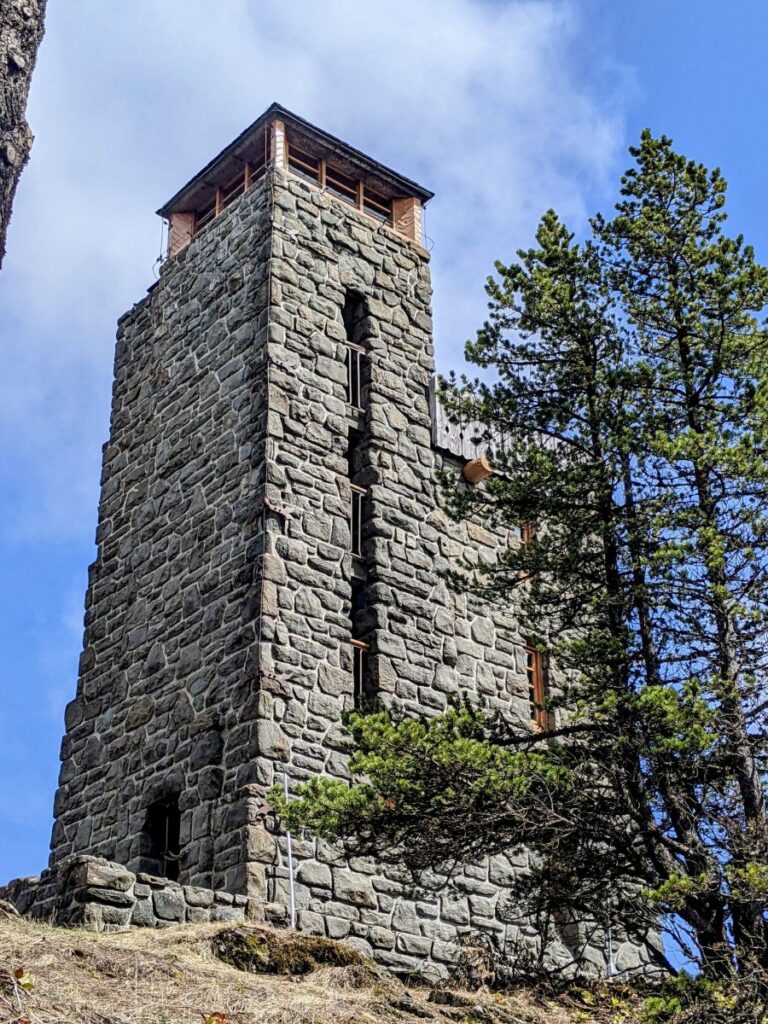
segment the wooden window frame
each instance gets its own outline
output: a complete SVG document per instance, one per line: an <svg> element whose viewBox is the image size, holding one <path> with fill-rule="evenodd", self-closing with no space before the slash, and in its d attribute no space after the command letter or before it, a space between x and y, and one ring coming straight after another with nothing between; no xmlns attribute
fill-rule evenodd
<svg viewBox="0 0 768 1024"><path fill-rule="evenodd" d="M360 182L347 174L333 164L323 160L324 166L324 178L326 191L335 198L359 210L359 196Z"/></svg>
<svg viewBox="0 0 768 1024"><path fill-rule="evenodd" d="M524 650L526 654L526 668L531 729L538 732L547 731L550 723L550 716L546 707L547 695L547 687L543 657L540 651L532 646L525 645Z"/></svg>
<svg viewBox="0 0 768 1024"><path fill-rule="evenodd" d="M393 225L392 198L388 199L368 186L362 185L362 212L380 222Z"/></svg>
<svg viewBox="0 0 768 1024"><path fill-rule="evenodd" d="M210 223L216 218L216 200L215 197L207 203L201 208L195 211L194 222L194 229L193 234L196 234Z"/></svg>
<svg viewBox="0 0 768 1024"><path fill-rule="evenodd" d="M241 195L246 191L247 169L247 164L241 171L221 188L217 192L219 199L219 214L230 205Z"/></svg>
<svg viewBox="0 0 768 1024"><path fill-rule="evenodd" d="M242 169L222 186L217 188L212 199L202 207L194 212L194 219L193 236L213 221L219 216L243 194L247 192L265 174L267 162L265 156L256 163L244 162Z"/></svg>
<svg viewBox="0 0 768 1024"><path fill-rule="evenodd" d="M374 188L348 174L332 161L328 162L325 158L317 157L286 136L286 166L289 172L310 184L315 184L335 198L351 206L380 224L394 225L393 200ZM313 165L294 154L298 153L309 157L312 161L317 160L318 166L316 175ZM299 171L291 166L292 162L299 165Z"/></svg>
<svg viewBox="0 0 768 1024"><path fill-rule="evenodd" d="M528 546L533 542L535 535L535 526L533 522L528 521L521 524L518 528L518 539L523 546Z"/></svg>
<svg viewBox="0 0 768 1024"><path fill-rule="evenodd" d="M287 138L286 168L292 173L303 180L320 185L324 178L323 159L315 156L309 151L304 149Z"/></svg>

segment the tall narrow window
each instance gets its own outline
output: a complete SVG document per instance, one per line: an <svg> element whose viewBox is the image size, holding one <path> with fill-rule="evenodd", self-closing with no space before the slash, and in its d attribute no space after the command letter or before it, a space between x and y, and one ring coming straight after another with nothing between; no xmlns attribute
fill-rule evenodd
<svg viewBox="0 0 768 1024"><path fill-rule="evenodd" d="M528 645L525 650L531 727L537 731L543 731L547 729L549 724L549 717L545 706L547 697L542 657L541 652Z"/></svg>
<svg viewBox="0 0 768 1024"><path fill-rule="evenodd" d="M518 535L521 545L528 545L532 543L534 536L534 524L531 522L523 522L518 528Z"/></svg>
<svg viewBox="0 0 768 1024"><path fill-rule="evenodd" d="M181 820L178 795L153 803L148 809L144 829L144 855L142 859L146 869L150 872L175 881L179 879L180 841L180 828Z"/></svg>
<svg viewBox="0 0 768 1024"><path fill-rule="evenodd" d="M368 361L364 344L365 338L365 321L367 314L364 299L359 293L351 291L347 293L342 313L347 339L346 359L347 363L347 402L353 410L364 411L366 402Z"/></svg>
<svg viewBox="0 0 768 1024"><path fill-rule="evenodd" d="M360 478L362 467L362 446L365 434L356 430L350 430L348 437L348 448L347 452L348 470L351 489L350 508L350 521L351 553L357 558L363 558L363 531L366 489L357 482Z"/></svg>
<svg viewBox="0 0 768 1024"><path fill-rule="evenodd" d="M364 638L367 627L366 619L368 610L365 578L352 578L351 609L350 613L351 625L351 634L350 643L352 648L353 664L353 693L355 706L359 706L363 702L373 696L370 684L368 668L368 653L369 645Z"/></svg>
<svg viewBox="0 0 768 1024"><path fill-rule="evenodd" d="M351 488L351 550L353 555L357 557L362 557L363 553L362 545L363 539L363 504L366 493L366 489L352 483Z"/></svg>
<svg viewBox="0 0 768 1024"><path fill-rule="evenodd" d="M352 648L353 666L353 697L355 707L360 707L367 695L366 679L367 673L367 665L368 643L353 638L349 641Z"/></svg>

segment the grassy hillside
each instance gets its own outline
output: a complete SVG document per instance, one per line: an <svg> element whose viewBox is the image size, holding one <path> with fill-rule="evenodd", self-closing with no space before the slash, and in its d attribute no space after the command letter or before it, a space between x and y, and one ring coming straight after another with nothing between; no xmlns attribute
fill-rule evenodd
<svg viewBox="0 0 768 1024"><path fill-rule="evenodd" d="M96 934L32 924L17 918L4 920L0 913L0 1022L39 1024L248 1024L455 1024L582 1024L598 1020L587 1007L546 1001L523 992L505 995L406 987L341 943L262 928L245 928L228 925L192 925L110 934Z"/></svg>

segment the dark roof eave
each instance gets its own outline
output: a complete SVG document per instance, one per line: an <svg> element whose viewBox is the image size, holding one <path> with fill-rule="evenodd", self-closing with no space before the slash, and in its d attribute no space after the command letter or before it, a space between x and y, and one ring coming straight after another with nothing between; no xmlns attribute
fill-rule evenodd
<svg viewBox="0 0 768 1024"><path fill-rule="evenodd" d="M185 197L197 187L205 182L205 178L220 164L224 164L250 137L277 115L285 122L316 137L356 163L369 169L388 183L420 199L424 206L434 196L432 192L374 160L359 151L274 102L267 109L261 116L242 132L156 212L163 218L176 211L190 208L183 205Z"/></svg>

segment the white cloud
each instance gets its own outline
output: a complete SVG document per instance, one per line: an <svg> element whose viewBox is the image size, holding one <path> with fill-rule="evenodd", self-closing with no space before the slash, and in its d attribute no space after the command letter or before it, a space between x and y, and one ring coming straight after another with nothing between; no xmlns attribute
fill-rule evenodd
<svg viewBox="0 0 768 1024"><path fill-rule="evenodd" d="M0 442L13 453L3 469L16 483L6 535L92 536L101 442L106 434L115 319L150 285L161 229L153 210L274 99L438 192L426 216L433 252L437 345L442 367L458 363L462 345L484 314L483 281L495 258L510 258L514 249L528 242L539 213L552 205L577 222L585 216L587 196L599 190L614 166L621 138L620 103L599 94L574 54L589 45L574 5L564 0L336 0L320 9L309 0L228 0L216 5L199 0L82 0L51 6L29 113L38 142L20 188L0 288L5 375L0 382Z"/></svg>

